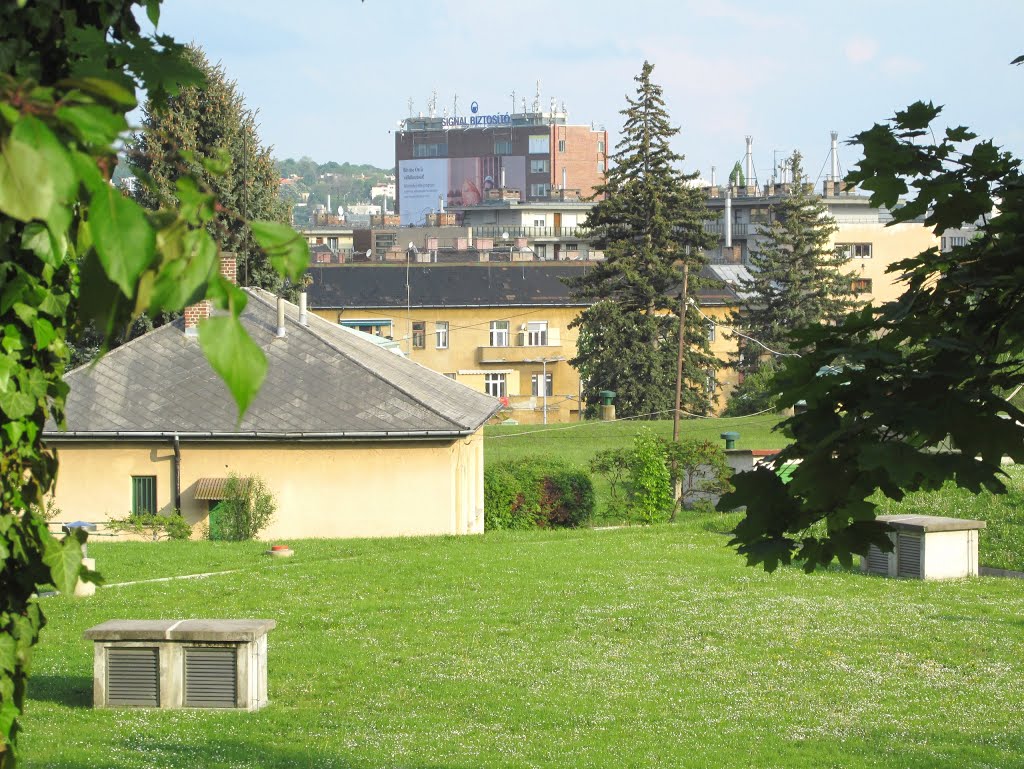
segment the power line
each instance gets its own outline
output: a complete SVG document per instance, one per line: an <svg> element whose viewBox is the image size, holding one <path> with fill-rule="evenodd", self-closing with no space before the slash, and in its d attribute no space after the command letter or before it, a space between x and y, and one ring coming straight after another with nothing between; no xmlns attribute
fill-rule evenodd
<svg viewBox="0 0 1024 769"><path fill-rule="evenodd" d="M719 321L706 315L694 302L690 303L699 314L714 325L723 327L731 330L733 334L755 343L774 355L793 357L803 357L798 353L777 351L769 347L761 341L754 338L739 331L733 326Z"/></svg>

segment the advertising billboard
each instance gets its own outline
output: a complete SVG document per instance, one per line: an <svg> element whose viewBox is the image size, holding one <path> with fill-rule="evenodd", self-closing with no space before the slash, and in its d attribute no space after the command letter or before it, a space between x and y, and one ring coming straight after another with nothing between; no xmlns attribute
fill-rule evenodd
<svg viewBox="0 0 1024 769"><path fill-rule="evenodd" d="M506 188L519 190L521 199L525 199L526 169L526 156L490 156L464 158L403 160L399 162L399 200L400 222L402 226L423 225L427 215L438 210L439 200L443 198L445 208L476 205L487 199L488 191L500 187L503 168Z"/></svg>

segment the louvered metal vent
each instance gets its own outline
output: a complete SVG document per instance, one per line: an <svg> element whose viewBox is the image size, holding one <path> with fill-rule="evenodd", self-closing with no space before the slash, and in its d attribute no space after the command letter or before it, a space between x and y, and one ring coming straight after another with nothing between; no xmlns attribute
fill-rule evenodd
<svg viewBox="0 0 1024 769"><path fill-rule="evenodd" d="M159 654L157 648L122 647L109 649L107 653L106 688L107 703L112 706L121 705L158 707L160 703L159 670Z"/></svg>
<svg viewBox="0 0 1024 769"><path fill-rule="evenodd" d="M921 539L920 535L899 532L897 538L897 577L922 578L921 561Z"/></svg>
<svg viewBox="0 0 1024 769"><path fill-rule="evenodd" d="M889 554L882 551L876 545L869 545L869 551L867 555L867 572L874 574L888 575L889 566Z"/></svg>
<svg viewBox="0 0 1024 769"><path fill-rule="evenodd" d="M184 647L185 677L184 705L192 707L209 707L232 708L237 705L237 655L236 646L228 647Z"/></svg>

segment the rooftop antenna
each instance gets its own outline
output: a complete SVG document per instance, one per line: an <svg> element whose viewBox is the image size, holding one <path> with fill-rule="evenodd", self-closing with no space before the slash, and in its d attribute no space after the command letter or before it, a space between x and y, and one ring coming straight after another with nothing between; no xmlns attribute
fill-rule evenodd
<svg viewBox="0 0 1024 769"><path fill-rule="evenodd" d="M515 113L516 103L516 93L514 89L513 89L511 93L512 107L512 113Z"/></svg>
<svg viewBox="0 0 1024 769"><path fill-rule="evenodd" d="M567 116L567 108L564 100L563 99L561 106L561 113L566 116Z"/></svg>
<svg viewBox="0 0 1024 769"><path fill-rule="evenodd" d="M432 95L429 101L429 115L432 119L436 117L437 105L437 92L435 88L432 92Z"/></svg>
<svg viewBox="0 0 1024 769"><path fill-rule="evenodd" d="M452 115L457 117L458 113L458 97L456 92L453 98L453 108Z"/></svg>
<svg viewBox="0 0 1024 769"><path fill-rule="evenodd" d="M414 117L414 99L410 96L407 103L408 105L408 113L409 117Z"/></svg>
<svg viewBox="0 0 1024 769"><path fill-rule="evenodd" d="M526 114L527 110L527 105L526 98L522 96L521 100L522 108L522 113Z"/></svg>
<svg viewBox="0 0 1024 769"><path fill-rule="evenodd" d="M535 98L533 104L533 112L536 113L540 111L541 97L541 81L537 79L536 83L536 87Z"/></svg>

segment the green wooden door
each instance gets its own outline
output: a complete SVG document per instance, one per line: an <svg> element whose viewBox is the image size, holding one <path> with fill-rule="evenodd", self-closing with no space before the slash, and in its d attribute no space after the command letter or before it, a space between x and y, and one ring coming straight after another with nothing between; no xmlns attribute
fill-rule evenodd
<svg viewBox="0 0 1024 769"><path fill-rule="evenodd" d="M209 540L221 540L223 535L221 523L221 508L223 504L222 500L218 501L211 501L209 511Z"/></svg>

